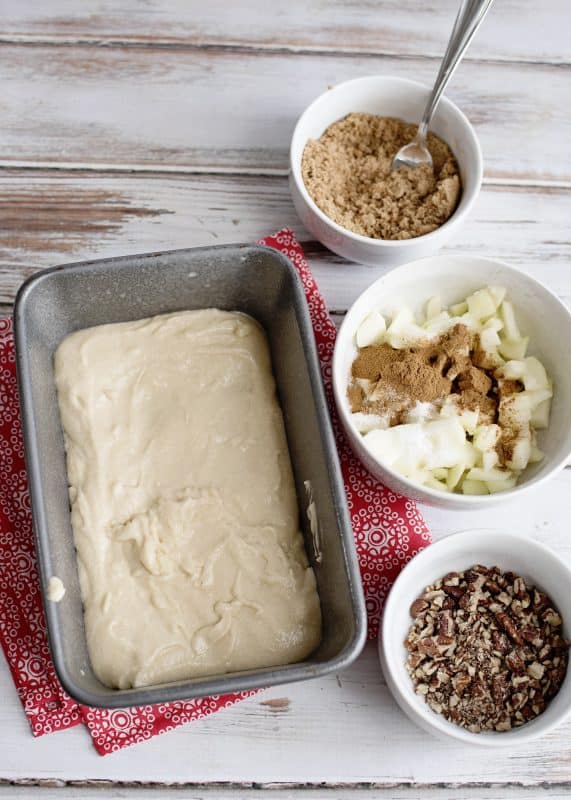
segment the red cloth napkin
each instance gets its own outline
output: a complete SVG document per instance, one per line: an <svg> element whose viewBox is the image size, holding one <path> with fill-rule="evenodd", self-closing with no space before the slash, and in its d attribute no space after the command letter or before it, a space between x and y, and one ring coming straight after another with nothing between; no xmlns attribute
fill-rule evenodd
<svg viewBox="0 0 571 800"><path fill-rule="evenodd" d="M34 737L85 722L98 753L103 755L163 733L192 720L208 715L254 693L248 692L159 705L109 711L80 706L65 693L56 678L48 647L37 570L18 404L14 349L11 319L0 319L0 640ZM296 267L303 283L311 316L338 447L366 598L370 638L376 638L382 601L400 569L417 551L430 542L429 532L414 503L396 495L377 482L354 456L340 429L333 403L330 374L336 330L298 243L290 230L285 229L261 241L287 255Z"/></svg>

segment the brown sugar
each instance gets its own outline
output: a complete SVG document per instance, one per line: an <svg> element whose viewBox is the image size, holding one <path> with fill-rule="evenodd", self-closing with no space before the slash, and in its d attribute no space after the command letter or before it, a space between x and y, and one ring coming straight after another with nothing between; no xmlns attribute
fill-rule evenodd
<svg viewBox="0 0 571 800"><path fill-rule="evenodd" d="M459 388L463 391L472 390L478 394L487 395L492 387L492 379L487 375L485 371L472 365L461 374L458 382Z"/></svg>
<svg viewBox="0 0 571 800"><path fill-rule="evenodd" d="M309 140L304 150L302 161L303 180L312 198L325 214L344 228L367 237L392 240L414 238L431 232L448 220L458 205L461 192L461 185L458 164L448 145L433 134L428 133L428 146L433 159L433 167L403 168L391 173L391 162L398 150L414 138L418 126L397 119L362 113L352 113L331 125L318 140Z"/></svg>

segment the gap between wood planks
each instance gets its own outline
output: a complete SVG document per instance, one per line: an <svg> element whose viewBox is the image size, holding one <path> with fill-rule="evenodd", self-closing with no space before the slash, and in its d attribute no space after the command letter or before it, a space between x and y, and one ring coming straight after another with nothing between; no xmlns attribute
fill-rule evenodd
<svg viewBox="0 0 571 800"><path fill-rule="evenodd" d="M195 42L172 37L112 36L91 36L87 35L65 36L18 34L0 35L0 45L31 47L92 47L154 49L167 49L171 50L260 54L355 57L366 58L391 58L407 60L422 58L431 61L441 61L443 53L405 53L389 49L378 50L365 48L336 46L337 47L289 43L291 44L253 43L230 41L205 40ZM540 58L503 57L499 56L489 57L480 56L475 58L468 55L463 59L472 63L501 64L511 64L552 67L570 67L571 61Z"/></svg>
<svg viewBox="0 0 571 800"><path fill-rule="evenodd" d="M471 781L464 783L439 781L434 783L397 781L383 782L370 781L352 782L306 782L302 783L290 782L243 782L228 781L200 782L120 781L109 779L76 779L66 780L51 778L30 778L17 779L0 779L0 787L38 787L45 790L63 788L70 790L74 788L102 791L106 789L187 790L203 792L205 797L221 792L227 793L249 791L269 790L277 797L283 792L310 793L312 797L322 796L326 793L343 791L398 790L405 792L429 792L439 790L452 790L458 792L458 797L465 797L463 793L478 790L520 790L526 794L540 790L551 793L558 790L569 791L571 782L555 782L539 781L533 784L514 781L500 782ZM535 800L539 795L533 794Z"/></svg>

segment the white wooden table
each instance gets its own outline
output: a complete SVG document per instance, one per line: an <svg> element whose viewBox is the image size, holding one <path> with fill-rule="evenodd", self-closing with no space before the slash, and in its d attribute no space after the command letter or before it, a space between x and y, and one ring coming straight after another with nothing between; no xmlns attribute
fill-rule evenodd
<svg viewBox="0 0 571 800"><path fill-rule="evenodd" d="M8 312L20 281L37 269L68 261L151 250L253 240L284 225L291 225L304 243L324 296L337 318L380 271L343 262L312 241L297 220L286 188L287 148L294 122L305 106L328 85L359 75L386 73L432 82L455 11L454 0L293 0L273 4L263 0L89 0L0 0L0 310ZM347 672L322 680L274 689L193 725L106 758L98 757L81 727L33 741L4 662L0 656L0 797L129 797L166 796L167 785L183 785L188 796L245 797L258 787L272 787L274 796L291 798L294 793L359 798L371 787L384 787L386 797L461 798L563 797L571 787L571 723L539 742L517 750L483 752L433 740L412 725L395 706L380 674L374 647L370 646ZM567 302L571 302L571 154L571 12L566 0L498 0L448 92L475 124L485 155L485 184L470 219L446 251L477 252L502 258L543 280ZM424 508L435 539L462 528L504 526L547 543L571 559L569 524L570 469L538 493L517 505L491 512L455 514Z"/></svg>

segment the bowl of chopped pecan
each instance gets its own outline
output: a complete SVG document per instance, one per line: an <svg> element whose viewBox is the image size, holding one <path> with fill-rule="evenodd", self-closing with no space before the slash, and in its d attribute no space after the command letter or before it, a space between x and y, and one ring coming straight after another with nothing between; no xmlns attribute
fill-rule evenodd
<svg viewBox="0 0 571 800"><path fill-rule="evenodd" d="M512 746L538 738L561 723L571 711L571 680L568 675L568 657L571 615L571 568L552 551L536 541L495 530L460 532L436 543L417 555L399 575L386 601L379 640L379 654L386 681L397 703L413 722L442 739L449 737L480 746Z"/></svg>

